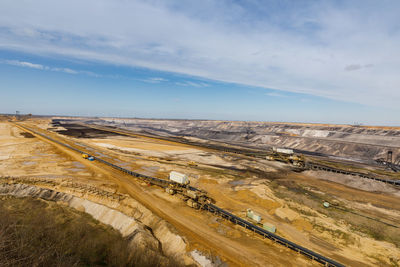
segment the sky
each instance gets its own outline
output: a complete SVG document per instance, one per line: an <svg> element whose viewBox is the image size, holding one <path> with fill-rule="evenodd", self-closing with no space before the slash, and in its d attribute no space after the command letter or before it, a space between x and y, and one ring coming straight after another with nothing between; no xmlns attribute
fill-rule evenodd
<svg viewBox="0 0 400 267"><path fill-rule="evenodd" d="M389 125L400 125L400 1L353 0L349 1L278 0L274 1L249 0L245 1L221 0L185 1L133 0L0 0L0 113L14 113L17 109L23 113L65 115L228 120L272 121Z"/></svg>

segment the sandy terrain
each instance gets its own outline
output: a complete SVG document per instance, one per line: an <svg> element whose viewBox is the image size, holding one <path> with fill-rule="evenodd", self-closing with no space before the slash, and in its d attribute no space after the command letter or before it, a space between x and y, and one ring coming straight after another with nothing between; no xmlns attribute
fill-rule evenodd
<svg viewBox="0 0 400 267"><path fill-rule="evenodd" d="M233 144L267 149L272 146L287 147L330 156L335 156L351 160L367 162L372 162L376 159L386 157L387 151L392 150L394 161L400 161L400 127L381 127L342 125L287 123L263 122L223 121L212 121L170 120L132 119L101 118L95 119L81 119L80 121L98 125L113 126L135 131L151 133L163 136L180 136L202 140L213 140Z"/></svg>
<svg viewBox="0 0 400 267"><path fill-rule="evenodd" d="M264 241L258 238L254 239L253 235L245 232L240 235L240 238L234 240L230 238L229 233L234 233L237 231L234 225L227 224L225 228L230 229L227 236L220 232L214 227L209 226L216 222L214 217L206 213L200 213L188 207L180 201L178 206L175 197L170 197L163 193L163 197L158 197L163 190L156 188L142 187L130 178L96 162L83 161L88 168L100 174L103 178L105 182L113 182L117 184L121 192L129 194L158 216L165 219L169 222L176 228L178 232L188 240L189 249L195 249L209 255L218 255L225 261L227 261L233 265L242 265L265 266L270 264L276 266L295 266L290 261L286 260L289 256L306 265L314 266L315 263L299 255L294 254L289 250L268 241ZM55 145L56 148L72 157L77 161L82 161L81 155L75 155L59 146ZM217 220L218 225L226 225L225 221ZM265 246L267 244L268 250L259 250L260 246ZM286 254L285 259L280 259L283 254ZM241 257L237 258L238 253Z"/></svg>
<svg viewBox="0 0 400 267"><path fill-rule="evenodd" d="M328 176L324 173L314 172L298 174L289 171L285 164L254 159L238 155L233 155L180 144L145 138L116 136L103 136L99 138L79 138L52 133L46 133L75 145L82 144L89 151L93 148L103 157L121 166L145 174L165 179L171 170L187 173L190 177L192 184L205 190L215 199L217 205L230 211L244 218L246 209L250 208L262 215L263 221L276 225L278 234L290 240L349 266L396 266L400 259L400 250L393 241L373 237L358 228L369 221L363 217L359 222L357 215L322 208L323 200L335 201L354 212L395 224L400 216L400 198L397 189L388 188L380 184L375 185L346 177ZM78 155L36 138L26 138L20 135L20 130L5 123L0 123L0 170L2 175L23 176L32 175L36 176L55 175L97 180L116 184L120 193L128 193L152 212L172 224L188 243L189 250L195 250L207 255L219 256L231 264L263 266L281 266L316 265L313 262L281 246L259 238L238 227L204 212L199 212L186 207L177 197L168 195L156 187L144 187L140 183L97 162L91 163L84 160ZM48 119L27 124L39 126L43 131L50 127ZM389 234L393 229L382 227L382 231ZM195 161L197 166L188 165L188 161ZM22 162L34 162L24 166Z"/></svg>
<svg viewBox="0 0 400 267"><path fill-rule="evenodd" d="M36 138L27 138L22 135L23 131L6 123L0 123L0 164L1 174L4 176L40 176L71 177L82 176L87 177L95 175L94 173L87 169L84 165L79 162L74 160L63 153L61 153L52 146L41 141Z"/></svg>
<svg viewBox="0 0 400 267"><path fill-rule="evenodd" d="M351 231L347 222L338 225L337 221L317 212L317 216L306 216L301 212L304 208L307 212L315 212L315 210L310 211L297 203L288 203L286 199L277 198L264 180L258 180L259 176L248 173L236 172L222 168L222 172L215 172L202 166L195 168L187 166L182 160L180 150L181 144L175 144L176 149L169 150L178 152L174 155L169 154L168 158L174 157L174 162L163 162L163 155L159 157L156 163L161 170L178 170L189 174L198 179L193 179L193 184L207 190L216 200L219 205L243 217L245 209L250 207L261 214L266 221L277 225L278 233L287 238L330 257L338 259L347 264L361 266L366 264L375 265L377 258L382 262L392 263L387 259L394 256L394 260L399 259L399 250L393 245L386 242L380 242ZM398 204L400 199L389 196L381 196L367 191L378 191L375 188L382 185L364 185L366 191L351 189L338 183L324 182L327 176L310 175L306 173L302 175L293 174L288 176L286 180L300 179L305 186L312 186L333 196L347 201L349 205L362 199L364 203L371 203L390 210ZM196 159L201 163L213 166L219 164L227 166L232 165L239 169L257 168L260 163L244 158L227 157L219 153L212 153L217 160L213 161L207 154L196 151L188 151L185 155ZM281 166L272 164L268 162L262 162L262 165L270 165L266 169L273 173L279 172ZM141 165L154 165L154 157L150 162L146 161L136 162ZM386 218L382 213L375 210L372 214ZM153 143L152 150L159 151L163 148L153 147L159 142ZM341 237L337 233L346 233L350 235ZM147 145L150 139L142 138ZM345 259L342 255L352 255ZM123 162L125 156L119 155ZM393 213L399 215L399 209ZM351 244L350 240L359 240ZM223 158L226 164L219 161ZM346 185L346 180L340 182ZM140 155L147 155L145 151ZM199 160L203 156L205 161ZM332 231L321 230L321 228ZM379 256L375 256L377 251ZM368 198L371 202L366 201Z"/></svg>

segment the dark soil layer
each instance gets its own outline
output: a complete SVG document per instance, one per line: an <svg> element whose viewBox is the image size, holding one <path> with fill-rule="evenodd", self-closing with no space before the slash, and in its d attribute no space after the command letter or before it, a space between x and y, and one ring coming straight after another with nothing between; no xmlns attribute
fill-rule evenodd
<svg viewBox="0 0 400 267"><path fill-rule="evenodd" d="M64 123L60 124L60 122L54 119L52 124L54 127L61 126L67 129L65 130L58 130L55 132L68 136L70 136L78 138L104 138L110 136L120 136L120 134L111 132L94 129L77 124L73 123Z"/></svg>
<svg viewBox="0 0 400 267"><path fill-rule="evenodd" d="M22 132L21 134L20 132L20 135L25 137L26 138L34 138L35 136L30 133L26 132Z"/></svg>
<svg viewBox="0 0 400 267"><path fill-rule="evenodd" d="M345 125L331 125L287 123L231 121L180 120L123 119L108 120L92 118L85 121L89 124L93 123L122 128L139 130L162 136L193 137L235 145L246 146L259 149L268 149L273 146L280 147L287 147L304 154L318 156L328 156L341 158L354 161L361 161L365 163L371 163L380 158L385 158L389 150L393 152L393 158L394 162L400 161L400 127L364 127Z"/></svg>

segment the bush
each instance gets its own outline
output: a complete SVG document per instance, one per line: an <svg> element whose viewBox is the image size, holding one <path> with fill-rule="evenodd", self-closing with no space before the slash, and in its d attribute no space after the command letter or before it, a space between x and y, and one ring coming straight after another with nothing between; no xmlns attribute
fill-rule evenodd
<svg viewBox="0 0 400 267"><path fill-rule="evenodd" d="M129 244L129 240L124 239L119 232L100 223L87 214L49 202L30 198L18 199L13 198L0 200L0 260L1 266L128 266L151 266L168 265L177 265L160 255L154 256L154 252L150 253L137 248L133 249Z"/></svg>

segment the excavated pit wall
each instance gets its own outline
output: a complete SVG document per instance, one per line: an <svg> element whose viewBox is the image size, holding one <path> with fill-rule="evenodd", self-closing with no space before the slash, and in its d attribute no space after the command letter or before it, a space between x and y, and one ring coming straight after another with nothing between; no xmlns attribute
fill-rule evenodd
<svg viewBox="0 0 400 267"><path fill-rule="evenodd" d="M153 252L154 256L164 255L177 260L182 263L193 264L193 260L186 252L186 242L182 237L175 233L172 227L165 221L154 215L150 211L135 200L126 195L117 193L112 189L105 187L99 188L95 186L73 182L69 180L45 179L41 178L18 178L4 177L0 179L0 195L8 195L16 197L31 197L43 199L47 201L54 201L87 213L91 215L97 220L112 227L117 230L125 237L129 238L132 245L144 247L149 251Z"/></svg>
<svg viewBox="0 0 400 267"><path fill-rule="evenodd" d="M286 147L329 155L348 158L354 158L362 160L372 160L385 157L388 150L393 150L393 159L400 160L400 127L369 127L345 125L329 125L285 123L251 122L232 121L166 120L101 118L88 120L84 122L108 126L114 126L135 131L144 131L163 136L189 136L209 140L214 140L237 145L243 145L266 149L272 146Z"/></svg>

